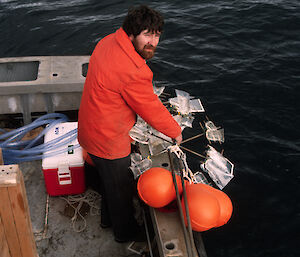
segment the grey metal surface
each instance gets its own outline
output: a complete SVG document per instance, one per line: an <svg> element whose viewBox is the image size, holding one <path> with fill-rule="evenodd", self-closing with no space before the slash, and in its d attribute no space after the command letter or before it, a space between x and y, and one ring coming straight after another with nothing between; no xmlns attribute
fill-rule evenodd
<svg viewBox="0 0 300 257"><path fill-rule="evenodd" d="M0 82L0 89L1 95L29 94L42 93L72 92L81 92L85 78L82 74L83 72L83 65L89 62L89 56L42 56L38 57L27 57L5 58L0 58L0 64L11 63L15 62L17 63L39 61L38 75L36 80L32 81L22 81Z"/></svg>
<svg viewBox="0 0 300 257"><path fill-rule="evenodd" d="M25 62L10 62L0 63L0 82L5 82L24 81L32 81L37 79L38 73L39 62L37 61L27 61Z"/></svg>
<svg viewBox="0 0 300 257"><path fill-rule="evenodd" d="M89 60L90 56L42 56L38 57L27 57L5 58L0 58L0 114L22 113L26 124L30 121L32 112L48 112L72 110L77 110L79 106ZM35 74L36 62L38 66L37 74Z"/></svg>

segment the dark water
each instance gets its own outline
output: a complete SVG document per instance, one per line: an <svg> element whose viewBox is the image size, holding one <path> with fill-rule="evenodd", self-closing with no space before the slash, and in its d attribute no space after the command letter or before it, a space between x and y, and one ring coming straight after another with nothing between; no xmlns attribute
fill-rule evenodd
<svg viewBox="0 0 300 257"><path fill-rule="evenodd" d="M228 224L220 228L204 232L203 236L209 257L289 257L300 256L299 247L299 220L300 206L299 202L300 140L299 132L300 122L300 0L289 0L191 1L168 0L170 1L152 1L150 5L162 12L166 19L165 31L156 56L150 63L157 84L184 90L201 99L212 120L224 127L226 140L225 156L235 163L235 178L223 189L232 199L234 206L233 216ZM84 0L62 1L20 1L0 0L0 57L47 55L89 55L100 38L116 30L120 26L129 6L144 1L92 1Z"/></svg>

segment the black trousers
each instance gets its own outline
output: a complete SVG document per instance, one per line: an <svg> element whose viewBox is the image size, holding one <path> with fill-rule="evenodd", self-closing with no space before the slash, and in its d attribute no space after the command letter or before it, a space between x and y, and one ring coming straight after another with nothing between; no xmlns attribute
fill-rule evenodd
<svg viewBox="0 0 300 257"><path fill-rule="evenodd" d="M90 154L98 172L100 181L100 191L102 196L101 205L101 224L112 225L115 238L125 240L132 237L138 230L138 225L134 217L133 197L135 192L133 175L129 169L130 163L130 155L123 158L111 160L98 157Z"/></svg>

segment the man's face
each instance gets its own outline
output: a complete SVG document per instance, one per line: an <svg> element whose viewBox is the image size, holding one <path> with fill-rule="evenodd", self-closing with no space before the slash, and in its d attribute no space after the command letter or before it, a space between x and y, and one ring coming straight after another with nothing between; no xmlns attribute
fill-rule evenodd
<svg viewBox="0 0 300 257"><path fill-rule="evenodd" d="M131 34L130 38L134 46L136 51L140 54L140 56L146 60L151 59L154 55L157 46L159 41L160 36L160 32L152 32L148 30L143 30L140 34L135 37Z"/></svg>

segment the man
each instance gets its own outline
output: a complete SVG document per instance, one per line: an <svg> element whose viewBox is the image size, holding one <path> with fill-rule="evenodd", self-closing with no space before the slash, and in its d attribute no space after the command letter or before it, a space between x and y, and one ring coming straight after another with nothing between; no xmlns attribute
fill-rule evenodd
<svg viewBox="0 0 300 257"><path fill-rule="evenodd" d="M152 81L153 75L145 61L153 57L163 29L164 22L162 16L154 10L146 6L140 6L129 10L122 27L114 33L107 36L100 41L95 48L89 62L89 66L80 106L78 124L78 139L80 144L90 155L99 174L102 191L101 218L101 227L112 226L116 242L137 241L140 230L134 217L132 201L134 191L132 185L133 179L128 169L130 162L131 140L128 133L136 121L136 113L153 127L164 134L176 140L179 145L182 139L180 127L160 101L153 91Z"/></svg>

